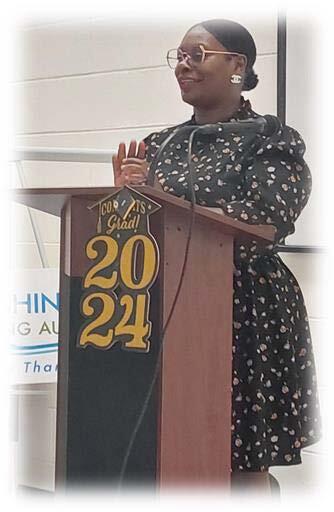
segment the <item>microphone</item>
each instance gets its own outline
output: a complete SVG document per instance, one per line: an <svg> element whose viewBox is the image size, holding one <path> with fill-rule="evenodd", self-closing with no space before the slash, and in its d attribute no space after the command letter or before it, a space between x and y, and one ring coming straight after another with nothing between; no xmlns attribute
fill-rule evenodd
<svg viewBox="0 0 334 512"><path fill-rule="evenodd" d="M231 122L211 124L195 125L182 125L168 136L162 144L152 160L147 179L147 184L153 187L154 179L154 165L158 160L163 150L173 137L180 132L197 133L201 135L217 135L220 133L223 135L229 133L243 133L260 134L268 137L273 135L279 131L282 127L280 120L276 117L271 115L266 115L250 119L242 120L238 122Z"/></svg>
<svg viewBox="0 0 334 512"><path fill-rule="evenodd" d="M280 121L277 117L270 115L265 115L257 118L242 120L238 122L231 122L216 124L206 124L198 126L198 131L203 135L217 135L217 132L222 132L222 134L233 133L256 133L267 136L271 136L278 132L283 127Z"/></svg>

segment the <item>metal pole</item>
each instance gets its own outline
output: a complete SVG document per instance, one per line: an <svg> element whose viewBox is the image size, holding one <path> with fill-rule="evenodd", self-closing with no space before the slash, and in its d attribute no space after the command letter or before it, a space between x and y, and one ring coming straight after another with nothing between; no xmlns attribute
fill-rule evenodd
<svg viewBox="0 0 334 512"><path fill-rule="evenodd" d="M277 115L283 124L287 123L286 122L286 61L287 57L286 52L287 28L286 12L281 10L280 10L278 14L277 42Z"/></svg>

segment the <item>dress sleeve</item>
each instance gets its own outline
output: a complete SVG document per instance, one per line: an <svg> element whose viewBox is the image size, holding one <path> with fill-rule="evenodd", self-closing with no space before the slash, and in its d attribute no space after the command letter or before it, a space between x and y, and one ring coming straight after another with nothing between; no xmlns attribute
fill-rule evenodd
<svg viewBox="0 0 334 512"><path fill-rule="evenodd" d="M276 241L283 241L285 237L295 231L294 224L307 202L311 192L312 180L310 171L303 158L305 151L305 144L297 131L289 127L284 127L278 134L270 138L261 137L261 142L254 151L254 154L246 159L242 165L245 166L243 183L239 200L227 202L223 199L216 200L224 213L229 216L250 224L268 224L273 225L277 228Z"/></svg>
<svg viewBox="0 0 334 512"><path fill-rule="evenodd" d="M172 132L177 132L181 128L189 124L189 121L185 121L187 122L181 124L168 127L158 132L154 132L145 137L143 140L146 146L146 160L150 165L155 155L159 148L168 136L172 134Z"/></svg>
<svg viewBox="0 0 334 512"><path fill-rule="evenodd" d="M165 129L160 132L154 132L145 137L143 140L145 142L146 148L146 160L150 165L152 161L155 154L159 148L165 137L169 135L170 129L168 128L166 129Z"/></svg>

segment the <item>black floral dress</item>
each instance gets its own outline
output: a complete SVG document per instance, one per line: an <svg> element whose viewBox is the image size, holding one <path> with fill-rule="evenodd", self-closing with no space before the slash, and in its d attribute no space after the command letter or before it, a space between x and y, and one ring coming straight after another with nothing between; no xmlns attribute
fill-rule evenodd
<svg viewBox="0 0 334 512"><path fill-rule="evenodd" d="M220 207L226 215L251 224L271 224L277 228L275 241L260 249L255 241L248 243L235 243L234 249L233 342L232 417L232 471L264 471L275 465L291 465L301 463L301 449L317 441L321 435L315 366L307 314L302 293L296 279L277 253L277 245L295 231L294 224L308 200L312 182L310 172L303 158L305 146L299 134L292 128L285 126L271 137L237 134L196 135L192 145L193 181L197 204L212 207ZM155 173L164 191L190 200L187 159L189 132L181 131L166 146L155 166ZM181 126L195 123L194 115L188 122L149 135L145 140L147 147L147 159L150 163L154 155L166 137ZM229 121L258 117L248 100L241 99L241 106Z"/></svg>

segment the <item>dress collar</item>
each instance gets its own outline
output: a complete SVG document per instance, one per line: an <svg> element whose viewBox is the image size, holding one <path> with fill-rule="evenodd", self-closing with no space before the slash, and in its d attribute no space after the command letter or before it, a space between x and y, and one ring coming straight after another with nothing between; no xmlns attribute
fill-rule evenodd
<svg viewBox="0 0 334 512"><path fill-rule="evenodd" d="M246 119L250 117L253 117L254 113L253 113L250 101L248 99L246 100L242 95L240 99L240 104L237 110L232 114L231 118L224 122L234 122ZM193 114L190 120L191 125L192 124L197 124L195 120L195 115Z"/></svg>

